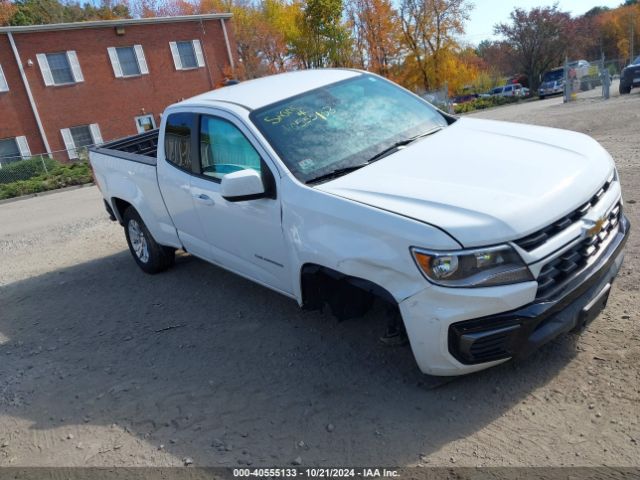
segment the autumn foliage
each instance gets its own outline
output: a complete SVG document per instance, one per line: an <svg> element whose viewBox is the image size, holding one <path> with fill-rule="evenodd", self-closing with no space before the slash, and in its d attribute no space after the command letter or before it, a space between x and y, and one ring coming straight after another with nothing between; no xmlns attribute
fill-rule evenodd
<svg viewBox="0 0 640 480"><path fill-rule="evenodd" d="M524 10L516 7L506 20L494 27L501 40L481 42L477 47L464 43L465 25L474 11L471 0L102 0L99 5L68 0L0 0L0 25L22 25L120 18L168 16L231 12L239 61L236 70L227 72L230 77L251 78L301 68L350 67L368 70L392 79L415 91L422 92L446 88L451 95L471 88L481 92L515 74L523 74L530 79L533 86L544 71L560 64L565 57L592 60L604 56L622 66L640 49L640 7L635 0L627 0L624 6L614 9L597 7L576 18L554 6Z"/></svg>

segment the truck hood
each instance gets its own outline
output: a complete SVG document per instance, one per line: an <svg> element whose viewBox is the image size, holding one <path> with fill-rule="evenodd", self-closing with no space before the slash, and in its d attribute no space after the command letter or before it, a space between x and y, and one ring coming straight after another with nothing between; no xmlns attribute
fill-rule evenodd
<svg viewBox="0 0 640 480"><path fill-rule="evenodd" d="M428 223L446 231L464 247L483 246L516 239L528 235L569 213L583 204L596 192L613 172L614 164L609 154L594 139L579 133L543 127L486 120L463 118L448 127L366 167L315 187L322 191Z"/></svg>

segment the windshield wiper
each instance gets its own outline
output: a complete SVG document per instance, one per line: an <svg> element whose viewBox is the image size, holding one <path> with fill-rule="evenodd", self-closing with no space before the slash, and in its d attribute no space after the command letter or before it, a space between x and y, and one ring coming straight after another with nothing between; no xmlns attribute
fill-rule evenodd
<svg viewBox="0 0 640 480"><path fill-rule="evenodd" d="M308 184L312 184L321 181L326 180L333 179L361 168L368 165L369 161L365 163L359 164L347 167L335 169L327 173L314 178L309 180L304 183Z"/></svg>
<svg viewBox="0 0 640 480"><path fill-rule="evenodd" d="M367 165L381 159L393 153L400 148L405 146L421 138L432 134L444 128L439 126L412 137L396 142L375 155L368 160Z"/></svg>
<svg viewBox="0 0 640 480"><path fill-rule="evenodd" d="M413 142L421 138L434 133L442 129L443 127L438 126L418 135L396 142L382 151L370 158L367 162L333 170L327 173L306 181L305 184L311 184L326 180L333 179L351 172L366 166L392 153L396 150Z"/></svg>

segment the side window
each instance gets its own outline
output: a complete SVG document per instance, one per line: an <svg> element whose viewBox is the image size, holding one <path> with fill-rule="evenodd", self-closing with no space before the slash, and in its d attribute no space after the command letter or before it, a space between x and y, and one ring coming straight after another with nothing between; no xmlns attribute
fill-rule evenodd
<svg viewBox="0 0 640 480"><path fill-rule="evenodd" d="M192 113L176 113L170 115L167 119L165 131L165 138L164 143L165 157L167 161L182 169L192 171L191 154L191 141L193 129L194 117Z"/></svg>
<svg viewBox="0 0 640 480"><path fill-rule="evenodd" d="M249 168L261 172L261 159L258 153L240 130L228 121L218 118L206 116L202 116L200 128L200 166L202 174L219 180L226 174Z"/></svg>

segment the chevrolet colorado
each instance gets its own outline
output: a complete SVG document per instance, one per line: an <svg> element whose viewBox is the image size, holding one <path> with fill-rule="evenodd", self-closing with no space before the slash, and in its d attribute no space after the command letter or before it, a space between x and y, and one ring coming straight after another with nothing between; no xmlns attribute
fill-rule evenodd
<svg viewBox="0 0 640 480"><path fill-rule="evenodd" d="M446 115L408 91L380 77L355 70L310 70L271 76L215 90L167 107L159 129L92 148L90 160L109 215L122 224L134 260L148 274L170 267L178 248L295 299L303 308L320 308L327 303L337 316L347 318L365 313L375 298L387 302L400 313L419 369L432 375L458 375L477 371L526 354L562 333L589 324L605 306L610 288L623 260L623 247L629 232L617 172L611 156L592 138L570 131Z"/></svg>

